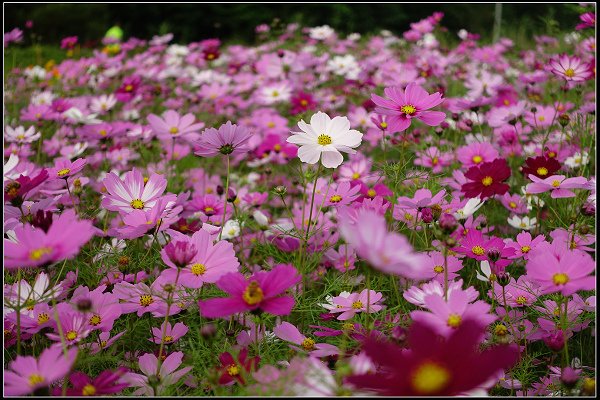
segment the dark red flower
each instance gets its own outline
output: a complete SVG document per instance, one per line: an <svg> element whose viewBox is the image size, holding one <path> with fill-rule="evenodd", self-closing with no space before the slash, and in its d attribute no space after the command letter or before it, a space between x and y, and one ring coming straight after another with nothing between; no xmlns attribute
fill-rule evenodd
<svg viewBox="0 0 600 400"><path fill-rule="evenodd" d="M229 352L222 353L219 357L221 363L219 384L224 385L228 384L235 380L242 384L245 384L244 375L246 375L242 369L243 368L246 373L256 370L260 361L260 357L256 356L251 358L247 358L248 351L245 347L238 355L237 361Z"/></svg>
<svg viewBox="0 0 600 400"><path fill-rule="evenodd" d="M311 94L303 92L299 92L293 96L292 95L291 102L292 106L291 113L294 114L298 114L315 108L316 104Z"/></svg>
<svg viewBox="0 0 600 400"><path fill-rule="evenodd" d="M121 367L114 371L106 370L101 373L94 379L83 373L78 371L71 374L69 378L74 388L68 388L66 392L67 396L95 396L119 393L130 385L127 383L117 383L124 374L128 371L127 368ZM57 386L54 390L54 396L60 396L62 392L62 388Z"/></svg>
<svg viewBox="0 0 600 400"><path fill-rule="evenodd" d="M561 168L561 164L554 158L542 156L534 157L530 157L525 160L526 165L522 167L522 171L527 178L530 174L534 175L539 178L544 179L551 176Z"/></svg>
<svg viewBox="0 0 600 400"><path fill-rule="evenodd" d="M482 329L476 321L466 320L446 339L440 336L430 327L418 322L413 323L408 334L409 351L388 342L377 340L371 337L364 342L363 349L373 362L379 367L376 373L352 376L348 379L350 383L362 389L366 389L384 396L414 396L418 395L435 396L450 396L459 395L481 386L503 369L512 367L517 362L519 350L515 345L504 345L492 347L480 353L479 348Z"/></svg>
<svg viewBox="0 0 600 400"><path fill-rule="evenodd" d="M508 180L511 174L511 170L505 159L498 159L471 167L465 174L465 177L472 181L462 185L461 190L467 198L474 198L479 196L482 199L496 195L501 195L506 193L510 186L501 182Z"/></svg>
<svg viewBox="0 0 600 400"><path fill-rule="evenodd" d="M118 101L124 102L128 102L132 100L136 95L138 90L141 85L141 78L136 76L131 76L124 78L122 85L116 90L115 95Z"/></svg>
<svg viewBox="0 0 600 400"><path fill-rule="evenodd" d="M48 172L45 168L36 176L32 178L28 176L21 175L20 177L13 181L5 183L4 191L5 189L4 198L5 202L9 200L13 206L17 207L21 206L29 193L43 183L49 177Z"/></svg>

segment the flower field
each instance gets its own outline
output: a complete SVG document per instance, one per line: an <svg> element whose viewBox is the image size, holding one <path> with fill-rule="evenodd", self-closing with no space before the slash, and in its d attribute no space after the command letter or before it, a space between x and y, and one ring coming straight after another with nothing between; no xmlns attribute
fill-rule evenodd
<svg viewBox="0 0 600 400"><path fill-rule="evenodd" d="M67 37L60 43L65 60L5 69L4 132L4 394L11 396L140 396L443 396L466 395L517 396L591 396L595 394L595 219L596 194L595 9L574 20L570 31L556 36L536 36L524 47L504 37L490 44L464 29L449 41L441 12L416 22L404 34L343 35L328 26L307 27L291 24L276 32L268 24L256 27L257 45L226 44L216 38L176 45L169 34L146 40L108 36L90 55L79 52L78 37ZM18 28L4 34L5 51L19 45L24 33Z"/></svg>

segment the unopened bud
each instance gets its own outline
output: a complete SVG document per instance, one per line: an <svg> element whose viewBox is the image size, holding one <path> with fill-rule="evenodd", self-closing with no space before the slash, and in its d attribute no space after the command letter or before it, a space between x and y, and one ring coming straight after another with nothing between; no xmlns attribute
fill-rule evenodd
<svg viewBox="0 0 600 400"><path fill-rule="evenodd" d="M566 127L570 122L570 118L568 114L567 114L564 113L559 115L558 120L559 124L563 127Z"/></svg>
<svg viewBox="0 0 600 400"><path fill-rule="evenodd" d="M81 312L87 312L91 310L92 308L92 301L88 298L85 298L78 300L76 304L77 310Z"/></svg>
<svg viewBox="0 0 600 400"><path fill-rule="evenodd" d="M455 231L458 226L458 222L455 217L451 214L447 213L443 213L439 218L439 225L442 230L446 233L451 233Z"/></svg>
<svg viewBox="0 0 600 400"><path fill-rule="evenodd" d="M543 339L544 343L552 350L556 352L560 351L564 348L565 342L565 338L562 330L557 330L547 336Z"/></svg>
<svg viewBox="0 0 600 400"><path fill-rule="evenodd" d="M277 195L282 196L286 194L287 190L288 189L284 186L281 185L274 187L273 192Z"/></svg>
<svg viewBox="0 0 600 400"><path fill-rule="evenodd" d="M429 223L433 222L433 214L431 209L427 207L421 210L421 217L424 223Z"/></svg>

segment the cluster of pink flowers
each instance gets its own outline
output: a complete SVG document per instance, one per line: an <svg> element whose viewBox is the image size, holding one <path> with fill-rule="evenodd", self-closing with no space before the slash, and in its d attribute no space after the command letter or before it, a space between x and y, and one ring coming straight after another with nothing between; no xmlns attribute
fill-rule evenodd
<svg viewBox="0 0 600 400"><path fill-rule="evenodd" d="M319 395L451 396L458 395L586 395L594 392L595 272L595 64L594 13L586 12L562 45L556 38L539 36L534 47L521 49L508 38L486 45L476 34L460 31L456 46L441 46L442 12L413 23L403 35L343 36L327 25L303 30L293 23L282 30L263 25L255 29L262 43L256 46L224 45L216 38L183 45L170 43L173 35L108 43L90 56L73 55L78 37L65 37L61 44L69 58L47 69L40 66L11 70L7 75L4 178L4 299L5 393L10 396L35 395ZM21 30L5 33L5 47L21 40Z"/></svg>

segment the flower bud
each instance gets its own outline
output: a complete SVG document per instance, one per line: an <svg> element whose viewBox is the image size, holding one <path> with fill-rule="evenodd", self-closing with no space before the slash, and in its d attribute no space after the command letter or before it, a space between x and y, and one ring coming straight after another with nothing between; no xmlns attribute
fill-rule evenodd
<svg viewBox="0 0 600 400"><path fill-rule="evenodd" d="M427 207L421 210L421 218L425 223L429 223L433 222L433 214L431 209Z"/></svg>
<svg viewBox="0 0 600 400"><path fill-rule="evenodd" d="M499 250L494 248L490 248L492 249L487 250L487 257L489 261L493 263L497 262L500 258L501 255Z"/></svg>
<svg viewBox="0 0 600 400"><path fill-rule="evenodd" d="M216 193L220 196L224 193L224 190L223 186L219 185L217 185L216 189Z"/></svg>
<svg viewBox="0 0 600 400"><path fill-rule="evenodd" d="M458 226L458 222L455 217L451 214L447 213L443 213L439 218L439 225L442 230L446 233L451 233L455 231Z"/></svg>
<svg viewBox="0 0 600 400"><path fill-rule="evenodd" d="M217 330L216 325L211 323L205 325L200 329L200 333L203 337L207 338L212 337L216 334Z"/></svg>
<svg viewBox="0 0 600 400"><path fill-rule="evenodd" d="M563 127L566 127L570 122L570 118L568 114L567 114L564 113L559 115L558 120L559 124Z"/></svg>
<svg viewBox="0 0 600 400"><path fill-rule="evenodd" d="M577 370L572 368L569 366L562 369L561 377L561 381L568 389L572 389L577 384L581 370Z"/></svg>
<svg viewBox="0 0 600 400"><path fill-rule="evenodd" d="M456 246L457 242L455 238L450 237L446 239L445 244L448 248L452 248L452 247Z"/></svg>
<svg viewBox="0 0 600 400"><path fill-rule="evenodd" d="M78 311L83 312L89 312L92 308L92 301L88 298L82 298L77 301L76 306Z"/></svg>
<svg viewBox="0 0 600 400"><path fill-rule="evenodd" d="M164 249L165 253L169 260L179 268L183 268L189 264L197 254L197 250L195 246L189 242L185 241L177 241L175 242L170 242Z"/></svg>
<svg viewBox="0 0 600 400"><path fill-rule="evenodd" d="M562 330L558 330L551 333L543 339L544 343L552 350L557 352L562 350L565 345L565 338Z"/></svg>
<svg viewBox="0 0 600 400"><path fill-rule="evenodd" d="M286 194L287 190L288 189L284 186L281 185L274 187L273 192L277 195L282 196Z"/></svg>
<svg viewBox="0 0 600 400"><path fill-rule="evenodd" d="M237 199L237 195L235 191L231 188L228 188L227 199L228 202L233 203Z"/></svg>
<svg viewBox="0 0 600 400"><path fill-rule="evenodd" d="M507 286L510 282L510 275L507 273L503 271L497 273L496 276L498 284L503 287Z"/></svg>

